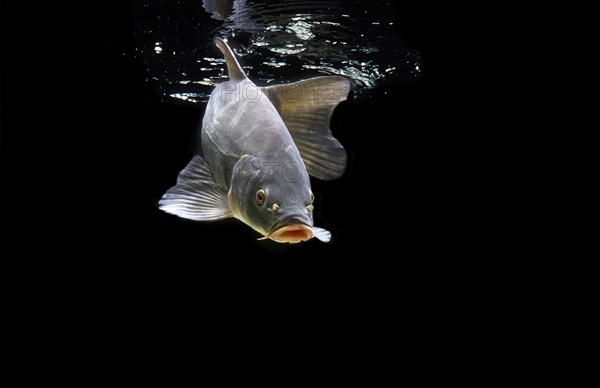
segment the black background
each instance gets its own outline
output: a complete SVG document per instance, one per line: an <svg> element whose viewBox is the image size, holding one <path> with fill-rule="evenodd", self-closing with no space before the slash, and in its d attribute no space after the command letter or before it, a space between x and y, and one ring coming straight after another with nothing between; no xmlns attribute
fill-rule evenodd
<svg viewBox="0 0 600 388"><path fill-rule="evenodd" d="M518 315L504 315L516 278L503 278L507 265L505 243L493 221L502 210L501 189L488 179L498 172L484 162L494 140L481 129L494 123L494 117L481 118L488 105L482 90L490 84L471 60L478 44L468 41L460 28L443 22L444 11L400 3L396 11L398 33L423 54L423 79L409 84L383 84L373 90L370 99L340 105L331 126L350 154L349 172L340 180L315 184L318 224L333 231L334 240L330 245L313 241L293 247L256 240L256 233L236 220L206 224L184 221L160 212L155 205L189 158L189 142L204 112L199 108L161 102L135 50L133 6L126 2L71 6L52 3L33 7L2 3L2 236L2 302L8 327L4 332L3 376L7 388L46 376L49 380L78 383L97 382L120 386L177 386L204 378L199 369L227 364L232 357L247 360L264 350L285 364L289 354L309 353L309 361L324 367L331 364L374 365L386 372L401 365L429 377L432 365L441 374L463 374L506 337Z"/></svg>

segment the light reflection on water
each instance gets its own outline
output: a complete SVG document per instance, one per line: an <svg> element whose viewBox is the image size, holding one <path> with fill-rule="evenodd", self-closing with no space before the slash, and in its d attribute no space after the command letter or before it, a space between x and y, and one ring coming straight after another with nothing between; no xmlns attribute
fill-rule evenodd
<svg viewBox="0 0 600 388"><path fill-rule="evenodd" d="M156 81L163 97L193 102L207 101L214 86L227 78L224 61L212 44L212 37L220 36L228 39L249 77L259 85L290 82L322 74L344 75L354 80L356 93L363 94L383 79L390 79L401 82L409 82L419 77L421 68L419 53L404 44L393 24L393 12L389 12L387 2L369 1L354 1L351 8L342 1L266 1L234 0L227 1L207 0L186 4L157 6L156 1L146 0L141 11L139 41L150 76Z"/></svg>

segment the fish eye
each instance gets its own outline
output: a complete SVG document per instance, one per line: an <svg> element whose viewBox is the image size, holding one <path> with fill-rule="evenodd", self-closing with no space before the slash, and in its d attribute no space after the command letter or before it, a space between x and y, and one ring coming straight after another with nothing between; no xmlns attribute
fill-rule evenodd
<svg viewBox="0 0 600 388"><path fill-rule="evenodd" d="M258 190L256 194L256 201L258 205L263 205L265 201L266 197L265 191L261 189L262 190Z"/></svg>
<svg viewBox="0 0 600 388"><path fill-rule="evenodd" d="M313 201L314 203L314 195L312 191L310 191L311 204Z"/></svg>

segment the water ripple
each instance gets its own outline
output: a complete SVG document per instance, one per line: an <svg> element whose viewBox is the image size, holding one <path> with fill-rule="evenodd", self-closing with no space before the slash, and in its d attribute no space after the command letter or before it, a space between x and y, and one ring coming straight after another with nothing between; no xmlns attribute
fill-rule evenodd
<svg viewBox="0 0 600 388"><path fill-rule="evenodd" d="M341 1L265 1L233 0L228 1L206 0L202 2L180 1L177 6L146 0L140 15L139 42L150 77L156 81L162 96L188 102L207 101L214 86L227 79L224 61L212 44L213 36L220 36L228 39L250 78L259 85L290 82L322 74L334 74L346 76L353 80L358 95L366 94L383 79L391 79L401 82L410 82L420 77L422 65L419 53L405 45L394 26L388 1L355 1L350 8Z"/></svg>

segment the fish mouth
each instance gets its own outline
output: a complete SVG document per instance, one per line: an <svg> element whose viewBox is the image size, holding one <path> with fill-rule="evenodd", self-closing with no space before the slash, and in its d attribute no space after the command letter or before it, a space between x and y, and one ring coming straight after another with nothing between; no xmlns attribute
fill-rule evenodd
<svg viewBox="0 0 600 388"><path fill-rule="evenodd" d="M309 240L314 237L314 232L312 228L304 224L294 224L286 226L280 228L271 233L266 237L280 243L297 243Z"/></svg>

